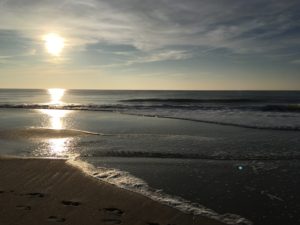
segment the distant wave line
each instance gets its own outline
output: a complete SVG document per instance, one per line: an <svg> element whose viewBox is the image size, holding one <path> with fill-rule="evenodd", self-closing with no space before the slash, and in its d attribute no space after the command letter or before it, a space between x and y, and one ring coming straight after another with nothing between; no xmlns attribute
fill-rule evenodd
<svg viewBox="0 0 300 225"><path fill-rule="evenodd" d="M184 98L145 98L141 99L134 99L120 100L120 102L163 102L182 103L234 103L253 102L251 103L258 102L263 102L262 100L256 99L247 99L243 98L231 99L202 99Z"/></svg>
<svg viewBox="0 0 300 225"><path fill-rule="evenodd" d="M136 108L136 106L132 107L125 106L119 105L78 105L74 104L62 105L35 104L0 104L0 108L6 108L29 109L47 109L68 110L91 111L114 112L122 113L122 114L138 116L152 117L172 119L176 119L189 121L206 123L213 124L228 126L240 127L245 128L267 130L272 130L295 131L300 131L300 126L267 126L261 125L261 126L246 124L230 122L214 121L210 120L206 120L195 118L190 118L168 115L163 115L146 113L142 111L137 113L138 112L130 112L130 110L149 110L158 108L154 106L148 107ZM298 105L294 108L300 111L300 106Z"/></svg>
<svg viewBox="0 0 300 225"><path fill-rule="evenodd" d="M157 108L164 109L164 108L169 109L175 109L198 110L229 110L252 111L260 111L265 112L263 111L278 112L300 112L300 104L277 104L255 105L205 105L197 104L187 105L177 104L179 105L173 104L159 104L149 105L141 104L137 105L137 104L133 105L131 104L127 105L121 104L79 104L71 103L58 105L50 104L44 104L40 103L30 104L22 103L24 104L7 104L3 103L5 104L0 104L0 108L13 108L36 109L60 109L83 110L102 110L109 109L113 110L128 109L153 109Z"/></svg>
<svg viewBox="0 0 300 225"><path fill-rule="evenodd" d="M189 121L205 123L220 125L228 126L232 126L237 127L254 129L267 130L274 130L293 131L300 131L300 127L281 126L275 127L277 126L272 127L268 126L259 126L253 125L241 124L226 122L215 121L203 120L199 119L185 118L169 116L156 116L148 115L144 115L142 116L153 117L163 118L172 119L176 119ZM137 115L138 117L138 114L129 114L132 115Z"/></svg>

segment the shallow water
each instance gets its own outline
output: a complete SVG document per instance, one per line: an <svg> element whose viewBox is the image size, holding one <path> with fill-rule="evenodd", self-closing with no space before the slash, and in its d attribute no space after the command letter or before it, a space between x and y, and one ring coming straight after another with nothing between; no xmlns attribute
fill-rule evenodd
<svg viewBox="0 0 300 225"><path fill-rule="evenodd" d="M299 136L300 120L299 106L300 92L218 92L130 91L94 91L66 90L64 97L60 90L53 97L45 90L0 90L0 154L30 157L62 157L72 159L69 162L95 177L127 189L141 193L156 200L190 213L206 215L233 224L248 224L269 225L295 225L299 223L300 196L298 190L300 186L300 148L300 140ZM185 120L165 118L161 117L181 118Z"/></svg>
<svg viewBox="0 0 300 225"><path fill-rule="evenodd" d="M182 203L179 208L189 211L223 219L222 214L230 213L239 215L252 221L256 224L297 224L300 219L297 212L299 205L299 197L298 190L300 185L299 166L299 131L259 130L234 127L171 119L125 115L117 113L70 111L60 114L55 110L46 113L40 110L14 109L1 109L0 134L1 154L24 156L47 157L75 157L94 166L92 174L101 179L113 183L122 187L148 195L158 194L155 199L174 206L180 204L175 199ZM51 128L61 125L65 130L60 130L57 137L44 129L40 134L40 127ZM77 135L77 130L93 132L100 135ZM233 224L239 220L234 219L229 222ZM102 167L111 169L103 171ZM219 214L205 210L210 209ZM190 201L188 205L183 199ZM191 205L196 202L201 205Z"/></svg>
<svg viewBox="0 0 300 225"><path fill-rule="evenodd" d="M36 90L0 89L0 108L52 109L64 109L94 111L106 111L149 116L178 118L233 126L263 129L290 130L300 130L300 91L201 91L135 91L67 90Z"/></svg>

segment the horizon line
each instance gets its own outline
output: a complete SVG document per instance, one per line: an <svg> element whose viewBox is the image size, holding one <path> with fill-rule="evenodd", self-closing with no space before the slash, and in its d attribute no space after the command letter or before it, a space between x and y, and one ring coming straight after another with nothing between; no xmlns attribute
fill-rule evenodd
<svg viewBox="0 0 300 225"><path fill-rule="evenodd" d="M5 90L46 90L55 88L59 89L70 90L86 90L105 91L192 91L190 92L195 91L265 91L263 92L281 91L285 92L289 91L293 92L298 91L296 92L300 91L300 89L296 90L298 89L103 89L89 88L91 89L85 88L65 88L59 87L39 88L1 88L0 86L0 89Z"/></svg>

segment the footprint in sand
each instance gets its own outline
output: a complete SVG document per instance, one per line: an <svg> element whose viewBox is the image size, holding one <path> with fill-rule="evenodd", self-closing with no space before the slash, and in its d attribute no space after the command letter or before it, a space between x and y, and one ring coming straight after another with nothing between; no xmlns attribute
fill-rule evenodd
<svg viewBox="0 0 300 225"><path fill-rule="evenodd" d="M105 215L104 214L104 219L101 220L106 224L112 225L115 224L120 224L122 223L121 216L125 213L121 210L116 208L105 208L99 211L103 211Z"/></svg>
<svg viewBox="0 0 300 225"><path fill-rule="evenodd" d="M56 216L49 216L48 219L48 221L55 222L64 222L67 220L65 218L61 218Z"/></svg>
<svg viewBox="0 0 300 225"><path fill-rule="evenodd" d="M112 225L115 224L121 224L122 221L118 219L102 219L102 223L103 222L106 224Z"/></svg>
<svg viewBox="0 0 300 225"><path fill-rule="evenodd" d="M148 222L147 225L161 225L158 223ZM174 224L166 224L169 225L176 225Z"/></svg>
<svg viewBox="0 0 300 225"><path fill-rule="evenodd" d="M21 196L27 196L33 198L42 198L46 196L44 195L46 194L37 192L33 192L31 193L21 194Z"/></svg>
<svg viewBox="0 0 300 225"><path fill-rule="evenodd" d="M121 216L124 212L122 210L115 208L104 208L104 210L105 212L113 214L117 216Z"/></svg>
<svg viewBox="0 0 300 225"><path fill-rule="evenodd" d="M63 203L61 204L68 206L78 206L82 204L80 202L70 201L64 200L60 202Z"/></svg>
<svg viewBox="0 0 300 225"><path fill-rule="evenodd" d="M14 193L16 191L12 190L7 191L1 190L0 190L0 194L10 193Z"/></svg>
<svg viewBox="0 0 300 225"><path fill-rule="evenodd" d="M17 205L16 208L18 209L27 210L31 210L31 206L25 205Z"/></svg>

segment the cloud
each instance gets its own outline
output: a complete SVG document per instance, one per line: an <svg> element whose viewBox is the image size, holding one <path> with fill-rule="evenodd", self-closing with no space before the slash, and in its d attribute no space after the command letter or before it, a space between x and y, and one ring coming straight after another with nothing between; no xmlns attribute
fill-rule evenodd
<svg viewBox="0 0 300 225"><path fill-rule="evenodd" d="M129 60L127 64L131 65L132 64L138 63L155 62L161 61L178 60L187 59L192 57L193 55L190 53L186 51L172 50L165 50L163 51L158 51L152 52L152 53L145 56L139 57L133 60Z"/></svg>
<svg viewBox="0 0 300 225"><path fill-rule="evenodd" d="M291 62L292 64L296 64L300 65L300 59L295 59L297 60L292 60Z"/></svg>
<svg viewBox="0 0 300 225"><path fill-rule="evenodd" d="M116 62L104 64L99 64L95 67L100 68L112 68L117 67L132 66L137 64L150 63L158 62L171 61L183 60L188 59L193 57L193 54L191 52L180 50L155 50L151 51L145 52L140 51L134 52L110 52L111 54L119 56L123 56L117 60L115 59ZM106 54L108 53L103 52Z"/></svg>
<svg viewBox="0 0 300 225"><path fill-rule="evenodd" d="M19 31L26 37L33 39L38 43L40 36L47 32L57 31L67 38L69 47L80 50L87 50L85 46L95 43L132 46L148 55L132 60L131 63L136 63L186 59L196 54L179 49L189 46L210 49L226 49L235 54L271 54L277 51L288 52L292 49L299 49L299 41L300 36L299 25L299 17L300 4L298 0L280 1L274 0L258 1L260 0L246 1L224 0L156 0L148 1L126 0L27 0L0 0L0 29L9 29Z"/></svg>

